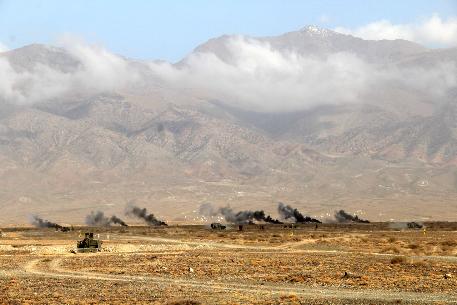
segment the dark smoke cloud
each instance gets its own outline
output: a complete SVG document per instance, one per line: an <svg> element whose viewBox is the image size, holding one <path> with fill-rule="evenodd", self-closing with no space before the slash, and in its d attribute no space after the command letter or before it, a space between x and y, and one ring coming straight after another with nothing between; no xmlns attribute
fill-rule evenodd
<svg viewBox="0 0 457 305"><path fill-rule="evenodd" d="M338 223L346 223L350 222L363 223L369 223L369 221L368 220L360 219L357 215L353 215L349 214L343 210L340 210L335 213L335 219L336 219Z"/></svg>
<svg viewBox="0 0 457 305"><path fill-rule="evenodd" d="M126 209L126 215L133 216L134 216L143 220L149 225L152 226L167 226L166 222L157 219L154 215L155 214L148 214L147 209L145 208L140 208L136 206L132 205L128 205Z"/></svg>
<svg viewBox="0 0 457 305"><path fill-rule="evenodd" d="M278 212L281 217L285 219L290 219L295 220L295 223L320 223L322 222L318 220L310 217L309 216L305 216L299 212L296 208L292 208L291 206L287 205L284 204L280 202L278 205Z"/></svg>
<svg viewBox="0 0 457 305"><path fill-rule="evenodd" d="M37 227L42 228L51 228L60 229L64 228L60 225L56 223L51 222L47 220L45 220L41 218L36 215L33 215L32 224Z"/></svg>
<svg viewBox="0 0 457 305"><path fill-rule="evenodd" d="M94 226L110 226L113 224L118 224L122 226L128 226L125 222L116 216L114 215L110 217L106 217L103 212L99 211L95 212L93 211L88 215L87 214L86 219L85 221L87 225Z"/></svg>
<svg viewBox="0 0 457 305"><path fill-rule="evenodd" d="M110 219L112 223L116 224L120 224L122 226L128 226L123 220L118 217L114 215L110 218Z"/></svg>
<svg viewBox="0 0 457 305"><path fill-rule="evenodd" d="M204 203L199 208L199 214L207 216L216 216L220 214L224 217L227 222L238 224L247 224L252 223L255 221L263 221L269 223L278 224L283 223L276 219L274 219L269 215L267 216L263 210L253 211L248 210L244 211L235 212L232 208L228 207L216 208L209 203Z"/></svg>
<svg viewBox="0 0 457 305"><path fill-rule="evenodd" d="M225 220L232 223L240 224L244 224L253 223L253 221L264 221L270 223L274 223L278 224L283 223L278 220L272 218L270 215L266 216L264 210L252 211L248 210L244 211L235 212L229 207L223 207L219 209L220 213L224 216Z"/></svg>

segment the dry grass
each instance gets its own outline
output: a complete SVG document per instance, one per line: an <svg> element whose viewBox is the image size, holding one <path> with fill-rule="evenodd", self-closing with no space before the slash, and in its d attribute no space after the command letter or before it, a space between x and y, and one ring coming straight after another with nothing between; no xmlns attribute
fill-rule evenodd
<svg viewBox="0 0 457 305"><path fill-rule="evenodd" d="M442 242L441 241L441 245L447 247L456 247L457 245L457 240L447 240Z"/></svg>
<svg viewBox="0 0 457 305"><path fill-rule="evenodd" d="M0 239L0 271L11 272L23 269L30 261L38 258L41 262L36 266L41 270L51 269L57 258L60 267L67 272L79 272L98 273L122 277L134 276L163 278L184 281L210 282L258 285L259 291L212 290L196 286L164 285L152 282L106 281L93 281L82 279L36 277L25 274L25 278L0 279L0 294L8 296L1 301L7 303L37 303L71 304L82 295L93 303L132 304L346 304L363 304L353 300L311 300L292 294L288 296L273 296L264 294L263 285L278 287L311 287L339 289L375 289L399 291L433 292L447 294L455 293L457 276L445 279L443 274L457 275L457 263L446 260L426 260L415 257L418 251L441 255L455 250L454 232L428 230L426 235L416 231L389 232L385 230L378 232L373 227L351 228L326 227L322 225L318 231L306 226L290 229L279 226L266 226L265 231L247 225L241 233L235 229L222 232L215 232L202 227L137 228L129 227L122 232L116 228L96 229L104 240L109 233L111 240L105 240L104 248L111 250L103 253L67 255L67 252L45 252L53 248L73 246L78 238L78 232L63 233L41 230L16 231L14 236ZM369 255L381 252L389 255ZM163 238L174 240L167 244ZM350 276L343 277L345 271Z"/></svg>
<svg viewBox="0 0 457 305"><path fill-rule="evenodd" d="M401 253L401 251L399 247L397 246L390 246L383 248L381 251L381 253L388 253L397 254Z"/></svg>
<svg viewBox="0 0 457 305"><path fill-rule="evenodd" d="M166 304L169 305L201 305L202 303L197 301L189 300L178 300L176 301L172 301Z"/></svg>

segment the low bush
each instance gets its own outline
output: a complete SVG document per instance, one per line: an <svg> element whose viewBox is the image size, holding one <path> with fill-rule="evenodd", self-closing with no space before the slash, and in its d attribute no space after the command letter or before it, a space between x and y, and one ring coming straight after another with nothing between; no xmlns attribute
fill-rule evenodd
<svg viewBox="0 0 457 305"><path fill-rule="evenodd" d="M395 256L397 257L393 257L390 261L391 264L404 264L408 261L407 260L404 256Z"/></svg>

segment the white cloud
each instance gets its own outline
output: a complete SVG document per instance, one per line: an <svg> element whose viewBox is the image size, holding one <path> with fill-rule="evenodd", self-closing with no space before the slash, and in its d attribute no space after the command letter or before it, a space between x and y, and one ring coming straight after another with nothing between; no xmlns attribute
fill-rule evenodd
<svg viewBox="0 0 457 305"><path fill-rule="evenodd" d="M177 66L164 62L154 62L141 68L99 46L88 45L74 40L65 39L62 44L67 53L54 53L57 49L50 47L50 60L58 59L57 63L67 62L60 56L68 56L79 63L71 69L61 70L58 65L52 65L44 63L32 65L27 69L17 69L8 61L7 57L0 57L0 101L24 104L34 103L63 96L68 93L79 92L95 93L147 89L159 79L168 88L180 90L191 89L189 94L198 94L203 98L219 100L242 108L259 111L291 111L311 108L315 106L365 102L367 98L374 100L378 97L374 92L384 92L393 87L413 92L414 96L431 97L430 100L442 97L449 88L456 86L457 69L455 63L446 62L428 67L410 67L380 66L369 63L350 53L342 53L322 54L318 57L273 49L270 44L239 36L226 40L226 56L222 59L210 52L193 53L182 64ZM24 64L31 64L27 59Z"/></svg>
<svg viewBox="0 0 457 305"><path fill-rule="evenodd" d="M381 67L370 64L351 53L336 53L323 57L302 56L296 53L274 50L269 44L241 37L237 37L227 41L228 54L224 60L211 53L195 53L186 59L185 65L176 67L166 63L150 63L151 69L172 86L179 88L192 88L212 98L245 108L262 111L291 111L326 104L340 104L360 102L376 88L388 89L392 83L409 90L442 96L449 87L456 85L455 76L457 71L455 65L446 65L429 68L409 68ZM434 88L433 93L427 88Z"/></svg>
<svg viewBox="0 0 457 305"><path fill-rule="evenodd" d="M5 52L9 50L9 48L5 45L0 42L0 53L3 52Z"/></svg>
<svg viewBox="0 0 457 305"><path fill-rule="evenodd" d="M457 45L457 17L451 17L444 20L437 15L433 15L419 23L411 24L393 24L387 20L382 20L374 22L358 28L352 29L341 27L335 28L335 31L342 33L349 34L366 39L376 40L389 39L403 39L417 42L427 46L452 47Z"/></svg>
<svg viewBox="0 0 457 305"><path fill-rule="evenodd" d="M168 64L151 64L152 69L171 84L182 87L191 87L207 93L211 97L249 108L271 111L276 110L287 110L310 107L322 103L343 103L353 101L360 90L367 85L367 75L370 69L365 63L353 55L341 53L331 55L325 60L309 57L305 57L292 53L284 53L274 50L267 44L241 37L229 40L227 46L231 56L230 63L222 60L211 53L197 53L190 56L185 66L180 68L175 68Z"/></svg>
<svg viewBox="0 0 457 305"><path fill-rule="evenodd" d="M82 69L75 74L75 81L83 87L89 90L102 91L107 91L119 89L133 83L139 79L139 74L129 64L127 60L112 53L100 46L94 45L89 45L77 40L67 38L61 41L64 48L82 64Z"/></svg>
<svg viewBox="0 0 457 305"><path fill-rule="evenodd" d="M109 52L104 48L97 46L92 46L75 41L65 39L63 43L69 57L79 63L72 72L64 71L69 68L60 69L51 63L38 63L30 66L26 69L16 69L9 62L7 57L0 58L0 92L0 100L21 104L29 104L58 97L64 94L74 92L86 92L93 93L118 90L133 83L139 79L138 72L131 68L126 60ZM48 46L48 50L51 54L48 60L52 61L62 54L53 54L57 49Z"/></svg>

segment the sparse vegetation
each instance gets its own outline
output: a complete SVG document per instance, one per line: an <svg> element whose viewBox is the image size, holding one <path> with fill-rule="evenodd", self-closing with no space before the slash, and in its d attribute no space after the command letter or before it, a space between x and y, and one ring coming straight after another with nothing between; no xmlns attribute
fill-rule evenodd
<svg viewBox="0 0 457 305"><path fill-rule="evenodd" d="M398 239L397 238L392 236L393 237L389 237L387 241L390 243L393 243L397 241Z"/></svg>
<svg viewBox="0 0 457 305"><path fill-rule="evenodd" d="M166 304L168 305L201 305L202 303L197 301L189 300L179 300L177 301L173 301Z"/></svg>
<svg viewBox="0 0 457 305"><path fill-rule="evenodd" d="M393 257L390 261L391 264L403 264L407 263L407 261L406 257L402 256L395 256L397 257Z"/></svg>
<svg viewBox="0 0 457 305"><path fill-rule="evenodd" d="M390 246L383 248L381 251L381 253L390 253L397 254L401 253L401 251L399 247L397 246Z"/></svg>
<svg viewBox="0 0 457 305"><path fill-rule="evenodd" d="M245 226L241 233L235 228L222 232L215 232L204 227L157 228L131 227L124 231L119 228L101 228L97 230L104 242L103 249L104 253L65 255L78 238L77 232L62 233L44 229L36 229L32 231L8 230L0 248L0 271L9 272L11 279L0 278L0 293L7 291L7 303L50 303L69 303L83 292L93 303L184 304L347 304L341 300L335 299L316 300L300 293L305 289L325 290L385 290L401 295L402 291L454 295L457 282L457 261L439 259L439 255L448 255L442 247L453 247L452 231L428 231L425 237L406 231L377 233L375 224L362 229L348 228L322 224L319 233L311 233L306 226L293 229L271 226L261 230L254 226ZM424 249L436 257L432 259L421 259L415 251ZM286 296L266 294L265 291L280 291L287 287L291 293ZM34 294L44 289L48 292L43 300L42 294ZM54 274L63 272L67 275L54 278ZM350 304L358 304L356 299L350 299Z"/></svg>

